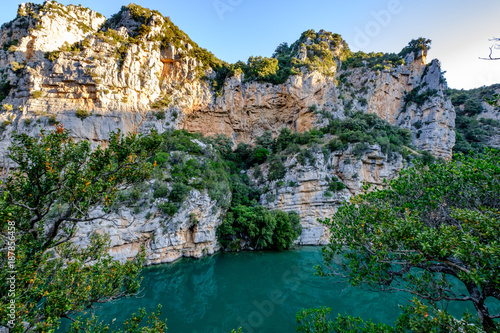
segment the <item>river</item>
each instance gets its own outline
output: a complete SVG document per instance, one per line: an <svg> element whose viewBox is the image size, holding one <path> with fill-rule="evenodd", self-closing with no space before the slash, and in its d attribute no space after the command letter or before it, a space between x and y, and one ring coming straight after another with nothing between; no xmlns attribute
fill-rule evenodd
<svg viewBox="0 0 500 333"><path fill-rule="evenodd" d="M138 296L104 304L96 312L104 322L110 322L116 317L116 323L121 323L139 308L144 307L149 311L154 311L158 303L163 305L161 319L167 318L168 332L216 332L228 333L233 329L243 327L245 333L258 332L295 332L295 317L297 312L303 308L326 306L331 307L334 315L339 313L371 319L376 322L391 323L396 319L400 312L398 305L406 303L408 295L373 292L351 287L347 284L335 283L332 279L314 275L314 266L322 263L321 247L302 247L294 250L283 252L259 252L221 253L199 259L182 259L174 263L145 268L143 275L142 290Z"/></svg>

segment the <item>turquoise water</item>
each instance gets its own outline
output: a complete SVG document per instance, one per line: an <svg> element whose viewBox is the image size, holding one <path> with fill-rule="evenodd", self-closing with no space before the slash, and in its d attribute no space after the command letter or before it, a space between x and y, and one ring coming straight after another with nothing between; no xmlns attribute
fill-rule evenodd
<svg viewBox="0 0 500 333"><path fill-rule="evenodd" d="M144 270L143 276L142 291L138 297L123 299L103 305L96 312L104 322L111 322L115 317L117 323L121 323L139 308L144 307L149 311L155 310L157 304L162 304L162 318L167 318L168 332L229 332L234 328L243 327L245 332L295 332L295 314L303 308L326 306L331 307L333 314L341 313L371 319L376 322L392 323L399 314L398 304L406 303L406 295L371 292L349 286L345 284L334 283L331 279L315 276L313 267L322 263L321 247L304 247L295 250L284 252L258 252L224 253L200 259L183 259L171 264L150 267Z"/></svg>

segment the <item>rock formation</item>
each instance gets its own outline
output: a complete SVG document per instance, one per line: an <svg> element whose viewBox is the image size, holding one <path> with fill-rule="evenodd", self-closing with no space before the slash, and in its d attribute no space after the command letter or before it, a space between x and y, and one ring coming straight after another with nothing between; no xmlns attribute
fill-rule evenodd
<svg viewBox="0 0 500 333"><path fill-rule="evenodd" d="M372 68L365 64L357 68L343 65L348 47L340 37L321 31L314 38L304 34L291 51L304 66L280 84L247 79L241 71L227 77L220 86L214 86L219 74L207 59L209 53L201 49L170 21L159 13L133 5L123 8L119 13L108 19L93 11L79 6L65 6L48 0L44 5L22 4L14 20L3 25L0 32L0 97L3 110L1 114L0 154L5 155L13 131L35 134L43 127L50 129L59 122L69 129L74 137L105 145L111 131L146 133L150 130L182 129L201 132L206 135L225 134L235 142L249 143L269 129L275 136L283 126L301 132L324 125L326 116L343 118L356 111L375 113L390 123L411 130L413 145L438 157L450 160L455 139L454 125L455 111L445 92L447 88L437 59L426 64L425 54L408 54L400 64L383 68ZM280 187L270 184L276 198L264 195L261 202L271 208L300 211L305 231L300 240L301 244L319 244L326 240L323 228L315 220L330 215L341 201L360 191L363 180L380 186L383 179L392 179L403 166L401 157L390 159L382 154L377 145L359 159L351 159L349 150L340 155L334 154L327 158L319 157L316 165L306 168L293 168L291 159L285 181L297 182L297 187ZM215 231L224 213L204 192L193 191L184 206L167 225L157 216L146 218L145 213L135 214L122 208L99 228L111 235L114 256L122 259L130 257L144 244L148 250L150 263L168 262L182 256L198 256L218 250ZM332 58L316 68L308 62L310 53L318 45L327 49ZM348 188L325 198L326 179L334 175L339 178ZM96 226L90 225L81 228L77 242L83 242ZM195 214L199 223L194 227L189 224L189 214Z"/></svg>

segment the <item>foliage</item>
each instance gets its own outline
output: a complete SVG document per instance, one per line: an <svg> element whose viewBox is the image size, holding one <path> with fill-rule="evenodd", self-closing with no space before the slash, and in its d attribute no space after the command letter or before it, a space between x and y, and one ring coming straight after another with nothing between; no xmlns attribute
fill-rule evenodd
<svg viewBox="0 0 500 333"><path fill-rule="evenodd" d="M483 103L487 103L498 110L499 106L496 100L497 92L500 86L498 85L491 86L468 90L469 91L450 89L449 91L451 100L455 108L456 114L455 126L456 138L456 143L454 149L455 152L460 152L465 154L482 152L484 148L489 146L491 137L500 134L500 123L482 118L480 118L480 114L484 111Z"/></svg>
<svg viewBox="0 0 500 333"><path fill-rule="evenodd" d="M2 106L2 110L9 112L13 111L13 105L11 104L3 104Z"/></svg>
<svg viewBox="0 0 500 333"><path fill-rule="evenodd" d="M52 116L51 114L48 118L48 124L54 126L52 125L57 125L58 123L57 119L56 121L56 116L54 113Z"/></svg>
<svg viewBox="0 0 500 333"><path fill-rule="evenodd" d="M331 308L324 307L316 309L304 309L296 314L297 325L296 332L301 333L390 333L395 332L392 327L382 324L375 324L370 321L368 322L363 321L360 317L354 317L338 315L333 322L330 318Z"/></svg>
<svg viewBox="0 0 500 333"><path fill-rule="evenodd" d="M343 62L343 69L354 68L362 68L364 67L376 70L380 70L385 67L396 67L404 64L404 59L400 56L393 53L381 53L383 52L376 53L372 52L368 54L362 51L357 52L352 54Z"/></svg>
<svg viewBox="0 0 500 333"><path fill-rule="evenodd" d="M332 134L337 136L338 140L334 139L329 145L330 149L343 149L344 145L348 143L359 143L373 144L378 143L381 147L383 152L389 155L393 152L402 152L402 148L411 144L411 134L409 130L400 128L390 124L386 121L380 118L375 114L369 114L361 112L357 112L351 117L343 120L337 119L329 119L329 125L321 129L322 132Z"/></svg>
<svg viewBox="0 0 500 333"><path fill-rule="evenodd" d="M229 64L219 61L217 62L212 60L210 66L216 73L216 78L213 80L212 85L217 93L221 93L226 79L233 76L237 73L244 73L245 77L245 81L253 81L266 82L274 84L280 84L286 82L290 76L302 73L302 68L312 72L316 70L326 75L333 75L336 68L338 60L344 60L350 52L346 44L338 34L334 34L321 30L318 33L313 30L309 30L301 34L300 38L296 42L289 46L287 43L283 43L278 46L271 58L263 57L250 57L246 63L240 61L234 64ZM301 52L305 51L306 58L303 61L299 60Z"/></svg>
<svg viewBox="0 0 500 333"><path fill-rule="evenodd" d="M158 110L160 109L164 109L168 107L172 101L171 97L169 95L165 95L163 96L153 103L151 104L151 108L154 109Z"/></svg>
<svg viewBox="0 0 500 333"><path fill-rule="evenodd" d="M123 330L113 331L109 333L162 333L167 331L167 327L166 322L159 319L161 315L161 305L158 305L156 311L148 315L145 309L141 308L137 314L135 313L121 325ZM110 328L108 324L100 323L97 317L92 316L89 318L83 319L79 316L72 325L68 333L90 332L97 333L101 333L108 332Z"/></svg>
<svg viewBox="0 0 500 333"><path fill-rule="evenodd" d="M500 205L500 155L498 150L487 150L484 155L473 158L460 156L450 163L437 163L426 166L417 162L416 167L403 171L397 179L392 181L388 189L373 191L353 198L351 203L340 207L332 219L327 219L323 222L329 226L332 234L329 245L324 252L325 261L329 269L320 270L321 274L342 276L355 286L362 285L382 291L405 290L432 303L442 300L472 302L485 331L492 332L496 325L494 321L495 315L489 313L487 302L500 301ZM458 295L452 285L454 279L462 282L469 295ZM337 255L341 255L340 263L336 262Z"/></svg>
<svg viewBox="0 0 500 333"><path fill-rule="evenodd" d="M363 332L368 333L396 333L413 332L417 333L428 332L452 332L475 333L483 333L484 331L470 320L470 316L466 315L464 319L458 320L446 312L434 306L426 305L419 301L414 299L408 306L401 306L403 312L392 326L366 321L359 317L353 317L346 315L339 315L332 321L330 314L332 309L323 307L315 309L305 309L297 313L297 332L304 333L359 333Z"/></svg>
<svg viewBox="0 0 500 333"><path fill-rule="evenodd" d="M34 330L39 331L51 331L59 326L60 317L67 317L90 307L96 302L104 302L137 292L140 282L137 278L144 258L143 252L134 260L122 264L112 260L108 253L109 241L97 234L92 235L88 245L82 248L68 243L74 234L78 223L95 220L104 216L88 213L98 206L108 207L113 201L118 189L141 181L149 176L152 167L146 162L149 155L159 146L160 138L154 133L145 137L134 135L123 137L118 133L111 133L108 148L92 150L89 141L74 142L69 136L69 132L60 125L55 131L46 133L43 129L38 137L31 137L25 134L15 134L8 155L19 167L9 175L2 189L0 216L1 248L4 253L1 258L0 291L2 302L0 309L1 325L7 325L9 300L14 299L16 303L14 332ZM16 291L10 290L7 282L12 270L16 271ZM15 260L9 260L14 254Z"/></svg>
<svg viewBox="0 0 500 333"><path fill-rule="evenodd" d="M332 178L328 185L328 191L335 192L341 191L342 190L346 188L344 184L343 183L339 181L337 177L332 177Z"/></svg>
<svg viewBox="0 0 500 333"><path fill-rule="evenodd" d="M405 94L404 99L405 104L404 108L406 109L407 105L411 103L415 103L418 107L421 107L426 101L430 100L430 98L437 95L438 91L434 89L427 89L422 92L421 91L423 87L421 86L417 86L409 93Z"/></svg>
<svg viewBox="0 0 500 333"><path fill-rule="evenodd" d="M32 93L32 97L35 98L39 98L43 96L43 92L41 91L33 91Z"/></svg>
<svg viewBox="0 0 500 333"><path fill-rule="evenodd" d="M3 44L3 50L5 51L9 51L13 45L15 47L19 44L19 40L15 39L14 40L8 41Z"/></svg>
<svg viewBox="0 0 500 333"><path fill-rule="evenodd" d="M239 205L233 207L217 230L217 236L221 245L226 248L233 249L240 249L243 247L249 247L255 249L268 249L283 250L288 249L293 246L293 242L301 233L300 219L297 213L288 213L280 211L271 211L262 206L247 206Z"/></svg>
<svg viewBox="0 0 500 333"><path fill-rule="evenodd" d="M422 55L426 56L428 51L430 50L430 44L433 42L429 39L425 39L427 38L419 37L421 38L411 40L407 46L403 48L403 49L398 55L404 58L408 54L412 53L416 56L414 57L417 58Z"/></svg>
<svg viewBox="0 0 500 333"><path fill-rule="evenodd" d="M158 120L162 120L166 118L166 114L164 110L161 110L153 113L156 119Z"/></svg>
<svg viewBox="0 0 500 333"><path fill-rule="evenodd" d="M82 120L82 121L88 117L90 116L90 112L84 109L78 108L75 113L76 117Z"/></svg>
<svg viewBox="0 0 500 333"><path fill-rule="evenodd" d="M204 149L201 145L211 142L211 138L204 138L200 133L191 133L184 130L180 131L167 131L162 134L163 139L163 143L156 155L154 159L157 163L162 174L168 175L168 179L172 184L172 189L168 195L163 195L167 191L164 186L162 190L159 189L155 190L154 197L166 197L169 202L159 202L157 205L164 213L171 216L175 214L182 205L190 191L193 189L202 190L207 190L211 198L217 201L222 208L228 208L230 204L230 184L229 175L224 161L217 151L208 147Z"/></svg>
<svg viewBox="0 0 500 333"><path fill-rule="evenodd" d="M2 102L9 94L12 87L9 81L0 81L0 102Z"/></svg>

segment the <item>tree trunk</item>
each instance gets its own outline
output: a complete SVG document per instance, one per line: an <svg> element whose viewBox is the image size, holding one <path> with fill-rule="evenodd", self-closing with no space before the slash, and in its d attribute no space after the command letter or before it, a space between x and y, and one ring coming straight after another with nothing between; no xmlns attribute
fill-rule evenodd
<svg viewBox="0 0 500 333"><path fill-rule="evenodd" d="M490 315L487 307L484 303L485 298L478 287L478 286L472 283L466 283L466 286L469 292L473 302L475 308L476 308L478 316L480 320L484 330L488 333L498 333L499 331L496 326L495 322Z"/></svg>
<svg viewBox="0 0 500 333"><path fill-rule="evenodd" d="M499 331L496 326L495 322L490 316L487 307L481 301L481 304L474 302L474 305L477 311L482 325L484 329L487 333L498 333Z"/></svg>

